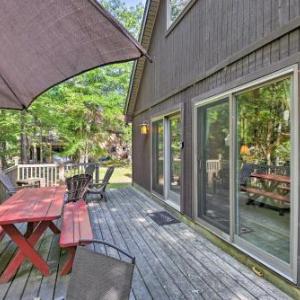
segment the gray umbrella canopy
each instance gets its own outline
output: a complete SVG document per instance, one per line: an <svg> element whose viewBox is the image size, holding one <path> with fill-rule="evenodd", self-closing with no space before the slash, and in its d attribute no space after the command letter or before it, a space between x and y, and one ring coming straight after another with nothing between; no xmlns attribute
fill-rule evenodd
<svg viewBox="0 0 300 300"><path fill-rule="evenodd" d="M73 76L93 68L115 62L121 62L136 59L147 53L130 35L103 7L93 0L6 0L1 2L0 20L0 108L22 109L28 107L35 98L49 88Z"/></svg>

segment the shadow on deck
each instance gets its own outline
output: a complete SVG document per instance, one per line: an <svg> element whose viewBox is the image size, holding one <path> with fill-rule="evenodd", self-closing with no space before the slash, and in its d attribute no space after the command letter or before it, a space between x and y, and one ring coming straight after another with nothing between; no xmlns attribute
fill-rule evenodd
<svg viewBox="0 0 300 300"><path fill-rule="evenodd" d="M164 226L159 226L147 215L152 212L165 210L154 201L130 188L122 190L113 190L108 193L108 203L89 203L90 216L92 221L95 238L110 242L126 250L135 256L137 260L137 266L135 270L131 299L240 299L289 299L286 295L265 280L254 275L251 271L184 224L180 223ZM38 245L39 251L48 262L51 267L52 276L44 277L28 262L23 265L12 282L0 285L0 299L32 299L39 296L41 300L54 299L64 296L68 284L69 276L62 277L57 274L66 257L66 253L58 248L58 238L48 231ZM0 244L0 271L1 273L14 253L15 247L6 237ZM105 247L97 249L99 251L106 251ZM113 251L108 255L115 256Z"/></svg>

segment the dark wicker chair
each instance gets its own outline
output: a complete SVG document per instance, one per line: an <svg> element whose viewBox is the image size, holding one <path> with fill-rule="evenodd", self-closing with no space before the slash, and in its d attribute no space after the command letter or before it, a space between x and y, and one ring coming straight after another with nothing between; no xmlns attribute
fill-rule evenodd
<svg viewBox="0 0 300 300"><path fill-rule="evenodd" d="M105 201L107 201L106 192L106 188L109 183L109 181L114 171L114 167L109 167L106 172L104 177L101 183L97 184L93 184L88 186L87 191L88 194L100 195L100 201L103 197Z"/></svg>
<svg viewBox="0 0 300 300"><path fill-rule="evenodd" d="M103 244L116 250L120 256L125 257L130 259L130 262L124 261L95 252L85 247L79 246L77 249L74 261L69 285L67 291L66 299L69 300L118 300L124 300L129 299L131 288L133 273L135 265L135 258L115 246L105 242L104 241L94 240L93 243Z"/></svg>
<svg viewBox="0 0 300 300"><path fill-rule="evenodd" d="M88 185L91 184L92 180L92 176L88 174L79 174L66 179L67 191L68 189L67 196L67 202L77 201L81 199L84 199L87 189Z"/></svg>

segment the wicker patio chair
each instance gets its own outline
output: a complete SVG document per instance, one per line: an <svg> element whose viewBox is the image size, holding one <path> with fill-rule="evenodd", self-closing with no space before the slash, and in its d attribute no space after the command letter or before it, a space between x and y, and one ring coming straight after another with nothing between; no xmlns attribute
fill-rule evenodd
<svg viewBox="0 0 300 300"><path fill-rule="evenodd" d="M79 174L66 179L67 191L68 198L67 196L67 202L78 201L76 200L84 199L87 189L88 185L92 182L92 176L88 174Z"/></svg>
<svg viewBox="0 0 300 300"><path fill-rule="evenodd" d="M100 195L100 201L103 197L105 201L107 201L106 192L106 188L109 183L109 181L114 171L114 167L109 167L106 172L104 177L101 183L97 184L93 184L88 186L87 191L88 194Z"/></svg>
<svg viewBox="0 0 300 300"><path fill-rule="evenodd" d="M67 291L66 300L124 300L129 299L131 288L133 273L135 265L135 258L129 254L113 245L110 244L103 241L94 240L91 242L98 244L102 244L117 250L119 256L125 257L130 259L130 262L118 259L95 252L85 247L79 246L77 249L74 261L69 285Z"/></svg>

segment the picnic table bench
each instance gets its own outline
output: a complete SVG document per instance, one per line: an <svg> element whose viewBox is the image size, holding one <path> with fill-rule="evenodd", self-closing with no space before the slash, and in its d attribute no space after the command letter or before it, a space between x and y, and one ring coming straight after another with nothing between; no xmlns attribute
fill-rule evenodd
<svg viewBox="0 0 300 300"><path fill-rule="evenodd" d="M277 205L273 200L272 205L279 209L279 214L282 215L284 214L284 204L290 204L290 198L289 194L290 190L290 177L285 175L269 174L260 173L252 172L250 177L260 181L262 187L241 186L241 190L253 195L256 196L256 200L260 196L280 202ZM246 204L252 204L255 200L250 198ZM261 202L260 206L264 206L264 202Z"/></svg>
<svg viewBox="0 0 300 300"><path fill-rule="evenodd" d="M34 248L40 238L48 228L56 234L61 232L52 221L60 218L64 202L65 187L49 187L47 188L33 188L23 189L18 191L0 206L0 225L4 233L8 235L18 248L17 252L0 277L0 283L6 283L13 277L18 269L27 257L35 267L45 276L50 275L49 267L47 263ZM23 235L15 225L19 223L27 223L27 231Z"/></svg>
<svg viewBox="0 0 300 300"><path fill-rule="evenodd" d="M248 187L241 187L242 190L248 193L254 194L262 196L269 198L270 198L283 202L290 202L289 197L288 195L283 195L273 192L262 190L258 188Z"/></svg>
<svg viewBox="0 0 300 300"><path fill-rule="evenodd" d="M88 209L86 204L84 200L79 200L79 201L67 203L64 207L62 224L61 229L61 234L59 243L61 248L65 248L68 252L68 256L66 261L61 271L61 275L66 275L71 271L77 247L77 246L90 243L93 239L93 235L89 217Z"/></svg>

